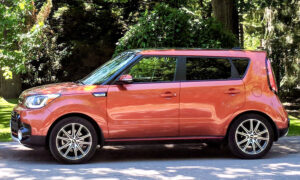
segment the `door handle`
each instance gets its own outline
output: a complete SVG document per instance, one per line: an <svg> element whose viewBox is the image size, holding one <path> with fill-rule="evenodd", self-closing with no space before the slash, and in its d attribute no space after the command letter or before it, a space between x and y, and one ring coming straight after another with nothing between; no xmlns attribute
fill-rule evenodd
<svg viewBox="0 0 300 180"><path fill-rule="evenodd" d="M229 89L223 93L227 94L236 94L240 93L240 90L235 88L231 88Z"/></svg>
<svg viewBox="0 0 300 180"><path fill-rule="evenodd" d="M168 92L164 92L166 93L163 93L159 96L166 98L176 97L176 93Z"/></svg>

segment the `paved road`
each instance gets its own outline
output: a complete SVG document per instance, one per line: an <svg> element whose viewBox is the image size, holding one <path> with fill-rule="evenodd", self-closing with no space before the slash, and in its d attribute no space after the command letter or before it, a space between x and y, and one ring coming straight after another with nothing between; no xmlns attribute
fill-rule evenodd
<svg viewBox="0 0 300 180"><path fill-rule="evenodd" d="M298 137L286 137L279 140L273 147L270 152L264 159L254 160L243 160L235 158L226 150L220 150L206 147L204 144L197 145L193 144L187 145L158 145L136 146L126 146L106 147L98 151L92 161L87 164L79 165L70 165L58 164L50 155L47 150L42 149L36 150L29 149L15 143L0 143L0 179L58 179L71 180L91 178L92 179L193 179L296 179L300 180L300 136Z"/></svg>

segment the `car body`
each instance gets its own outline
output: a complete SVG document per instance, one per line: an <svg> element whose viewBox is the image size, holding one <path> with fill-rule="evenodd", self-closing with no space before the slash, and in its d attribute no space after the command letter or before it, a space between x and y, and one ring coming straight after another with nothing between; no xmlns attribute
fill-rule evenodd
<svg viewBox="0 0 300 180"><path fill-rule="evenodd" d="M227 141L232 124L240 117L251 114L260 116L268 122L272 129L272 142L287 133L289 125L288 117L276 93L277 89L275 79L265 51L188 49L153 49L151 50L133 50L122 53L119 57L126 56L125 60L118 61L119 67L112 70L105 70L105 66L114 66L109 63L80 81L46 85L29 89L20 94L20 101L12 113L12 138L17 139L23 144L29 146L49 146L49 141L53 128L62 120L69 117L79 117L89 122L94 128L97 134L97 142L101 145L134 142L165 142L170 141L175 142L192 140L202 142L220 140ZM32 101L36 101L36 96L41 96L39 101L44 100L43 95L50 95L54 96L47 99L43 107L38 108L25 106L29 97L33 97ZM96 82L95 78L102 76L99 71L106 72L102 79ZM153 73L149 67L157 68ZM262 122L257 122L258 126Z"/></svg>

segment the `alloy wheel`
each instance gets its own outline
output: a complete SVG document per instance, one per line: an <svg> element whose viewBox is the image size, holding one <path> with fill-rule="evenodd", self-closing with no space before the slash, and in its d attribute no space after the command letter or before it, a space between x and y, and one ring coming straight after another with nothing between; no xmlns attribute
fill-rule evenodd
<svg viewBox="0 0 300 180"><path fill-rule="evenodd" d="M268 129L265 124L261 121L256 119L248 119L244 121L236 128L235 136L235 140L236 144L240 150L247 154L254 155L258 154L265 150L270 140L270 134Z"/></svg>
<svg viewBox="0 0 300 180"><path fill-rule="evenodd" d="M91 148L92 144L92 136L88 128L81 124L77 123L69 123L61 128L57 134L56 139L56 147L61 156L62 156L67 159L72 160L77 160L82 158L88 154Z"/></svg>

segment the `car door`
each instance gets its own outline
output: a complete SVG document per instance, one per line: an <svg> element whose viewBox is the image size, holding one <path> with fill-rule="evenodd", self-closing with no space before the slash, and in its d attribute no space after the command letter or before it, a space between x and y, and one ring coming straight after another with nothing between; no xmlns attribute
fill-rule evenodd
<svg viewBox="0 0 300 180"><path fill-rule="evenodd" d="M114 84L109 86L107 97L107 110L109 133L109 138L140 138L178 136L179 134L179 96L180 82L175 82L176 58L172 57L158 57L146 56L148 57L143 57L136 63L122 73L122 75L131 75L133 79L133 82L129 84L118 85Z"/></svg>
<svg viewBox="0 0 300 180"><path fill-rule="evenodd" d="M188 57L186 60L186 80L181 83L180 102L180 136L222 136L223 130L226 122L236 110L243 106L245 102L244 85L236 68L232 65L233 63L231 59L227 58L218 58L196 57Z"/></svg>

